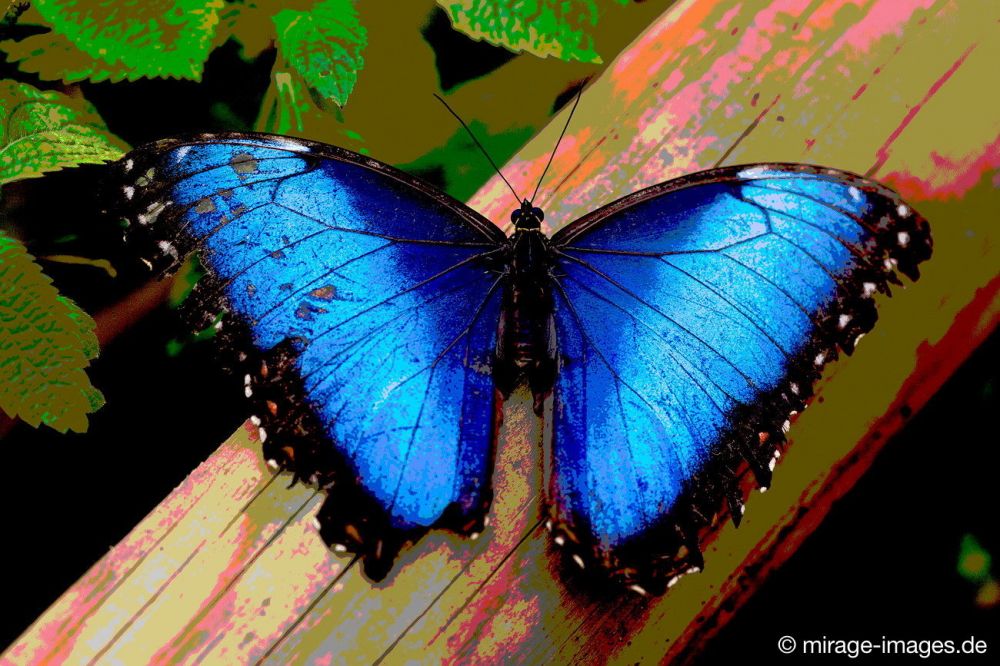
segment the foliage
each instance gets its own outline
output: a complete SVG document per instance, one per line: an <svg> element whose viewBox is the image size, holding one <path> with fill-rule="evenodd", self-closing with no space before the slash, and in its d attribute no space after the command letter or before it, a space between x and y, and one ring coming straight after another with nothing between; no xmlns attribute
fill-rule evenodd
<svg viewBox="0 0 1000 666"><path fill-rule="evenodd" d="M363 53L368 36L352 0L149 0L37 0L17 18L18 25L48 30L0 42L0 50L23 71L47 81L118 81L161 77L200 80L211 51L231 38L240 43L244 59L253 59L275 44L280 53L275 66L294 73L315 94L342 107L346 104L364 64ZM600 64L591 33L600 13L598 0L438 0L457 29L472 37L518 52ZM271 86L283 86L285 77L274 77Z"/></svg>
<svg viewBox="0 0 1000 666"><path fill-rule="evenodd" d="M170 77L200 79L204 63L212 49L223 0L90 0L36 0L21 20L22 24L42 25L51 28L50 32L31 36L19 42L3 42L0 48L8 52L9 60L23 61L22 69L38 73L44 80L116 80L146 77Z"/></svg>
<svg viewBox="0 0 1000 666"><path fill-rule="evenodd" d="M449 194L459 200L465 200L472 196L478 188L478 184L486 181L493 173L493 168L463 129L459 128L444 145L426 154L419 160L399 166L405 170L419 174L432 168L436 165L443 165L445 188ZM470 126L472 133L489 145L491 155L498 163L503 164L531 137L536 129L531 127L523 127L510 130L501 134L491 135L486 125L474 120ZM443 155L449 155L453 159L443 159Z"/></svg>
<svg viewBox="0 0 1000 666"><path fill-rule="evenodd" d="M589 63L601 63L602 59L594 49L592 29L597 24L599 9L595 0L436 0L447 13L454 27L472 38L507 48L515 52L528 52L540 57L552 56L564 60L576 60Z"/></svg>
<svg viewBox="0 0 1000 666"><path fill-rule="evenodd" d="M68 299L60 295L20 243L0 233L0 409L11 416L16 416L34 426L44 423L59 431L85 431L88 425L87 414L99 408L104 402L102 394L91 386L84 369L97 354L98 347L94 321Z"/></svg>
<svg viewBox="0 0 1000 666"><path fill-rule="evenodd" d="M0 184L20 179L36 177L46 172L86 163L98 163L116 159L122 155L126 146L107 131L106 127L91 105L82 100L52 91L41 91L26 84L6 80L0 82Z"/></svg>
<svg viewBox="0 0 1000 666"><path fill-rule="evenodd" d="M103 396L90 383L83 369L98 352L94 321L70 300L60 295L21 243L0 232L0 409L35 426L44 423L60 431L86 431L87 415L103 405ZM119 158L127 147L109 132L92 106L82 100L53 91L42 91L23 83L7 80L0 83L0 184L40 176L47 172L86 163L99 163ZM57 257L61 262L87 261L75 257Z"/></svg>
<svg viewBox="0 0 1000 666"><path fill-rule="evenodd" d="M287 61L302 77L312 89L341 106L345 104L356 82L358 73L364 64L361 54L367 42L367 33L360 23L350 0L321 0L308 12L281 10L273 19L278 31L277 45Z"/></svg>
<svg viewBox="0 0 1000 666"><path fill-rule="evenodd" d="M351 0L315 0L311 2L278 2L274 0L250 0L228 3L221 0L152 0L142 3L130 0L39 0L19 19L19 25L47 27L49 31L0 42L0 50L24 72L38 74L42 80L113 82L142 78L169 77L199 80L211 51L232 37L242 45L244 58L255 58L274 43L279 47L282 62L287 62L316 93L342 106L347 100L363 64L362 52L368 40Z"/></svg>
<svg viewBox="0 0 1000 666"><path fill-rule="evenodd" d="M991 556L971 534L965 534L961 542L957 568L960 575L971 582L982 582L989 578L991 565Z"/></svg>

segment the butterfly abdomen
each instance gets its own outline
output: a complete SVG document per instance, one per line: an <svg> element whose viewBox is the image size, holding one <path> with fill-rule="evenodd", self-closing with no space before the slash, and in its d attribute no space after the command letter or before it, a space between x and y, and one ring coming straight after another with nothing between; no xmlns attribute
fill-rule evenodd
<svg viewBox="0 0 1000 666"><path fill-rule="evenodd" d="M510 238L510 250L497 337L496 361L493 374L496 387L504 396L508 395L522 379L526 379L535 397L535 409L539 412L544 395L552 389L556 368L556 358L552 290L546 241L539 231L518 231Z"/></svg>

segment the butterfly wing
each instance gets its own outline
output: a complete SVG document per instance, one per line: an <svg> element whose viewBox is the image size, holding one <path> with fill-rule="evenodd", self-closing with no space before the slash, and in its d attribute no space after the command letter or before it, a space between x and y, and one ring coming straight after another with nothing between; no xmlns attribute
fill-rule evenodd
<svg viewBox="0 0 1000 666"><path fill-rule="evenodd" d="M117 164L131 240L146 248L149 262L168 269L194 249L207 272L189 301L207 324L216 323L244 360L247 397L251 396L266 456L271 462L327 489L328 497L318 516L326 542L363 554L368 575L382 578L403 541L436 524L468 532L479 529L489 501L494 409L491 365L499 307L498 277L489 262L505 238L501 231L469 208L383 164L330 146L268 135L227 134L164 141L130 153Z"/></svg>
<svg viewBox="0 0 1000 666"><path fill-rule="evenodd" d="M554 282L555 322L561 364L554 389L553 466L550 495L558 541L610 568L621 581L648 589L661 588L672 576L702 564L695 533L727 502L736 522L743 508L735 476L748 464L761 486L768 486L776 448L791 415L802 408L821 367L841 350L850 353L858 337L872 327L877 315L870 295L897 281L897 271L916 280L918 263L931 255L928 224L885 187L848 173L798 164L723 168L663 183L604 207L564 228L551 239L557 258Z"/></svg>

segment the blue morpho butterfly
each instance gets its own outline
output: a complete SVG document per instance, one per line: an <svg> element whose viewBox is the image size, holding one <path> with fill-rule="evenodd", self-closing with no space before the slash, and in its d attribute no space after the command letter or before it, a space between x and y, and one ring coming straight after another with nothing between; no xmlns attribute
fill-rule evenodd
<svg viewBox="0 0 1000 666"><path fill-rule="evenodd" d="M697 534L726 504L735 522L743 512L739 475L748 469L766 487L790 415L802 409L822 366L872 328L877 316L872 295L899 281L897 272L914 279L931 250L928 224L886 187L847 172L797 164L761 164L719 168L660 183L595 210L546 238L539 229L544 213L527 200L512 214L512 236L455 199L381 162L325 144L266 134L226 133L165 140L137 149L115 164L127 233L157 270L169 269L195 249L207 271L188 306L206 322L226 310L225 342L239 350L266 458L329 494L317 517L325 542L361 555L367 576L378 581L388 573L401 546L436 525L468 534L482 530L490 503L496 402L526 380L539 410L547 394L554 393L548 500L551 529L573 560L600 564L610 577L638 589L659 592L678 573L702 565Z"/></svg>

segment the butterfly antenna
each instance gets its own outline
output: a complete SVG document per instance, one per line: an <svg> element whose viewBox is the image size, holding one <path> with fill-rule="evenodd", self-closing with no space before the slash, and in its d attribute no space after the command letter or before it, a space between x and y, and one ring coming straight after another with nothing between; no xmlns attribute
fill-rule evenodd
<svg viewBox="0 0 1000 666"><path fill-rule="evenodd" d="M552 151L548 162L538 182L530 200L533 203L540 187L548 170L551 165L559 145L565 134L582 95L583 88L582 86L577 95L574 103L566 122Z"/></svg>
<svg viewBox="0 0 1000 666"><path fill-rule="evenodd" d="M505 183L517 199L519 203L523 201L511 184L505 177L497 165L477 138L466 123L462 119L448 104L442 97L434 93L434 97L438 99L445 107L458 121L476 144L497 173Z"/></svg>

